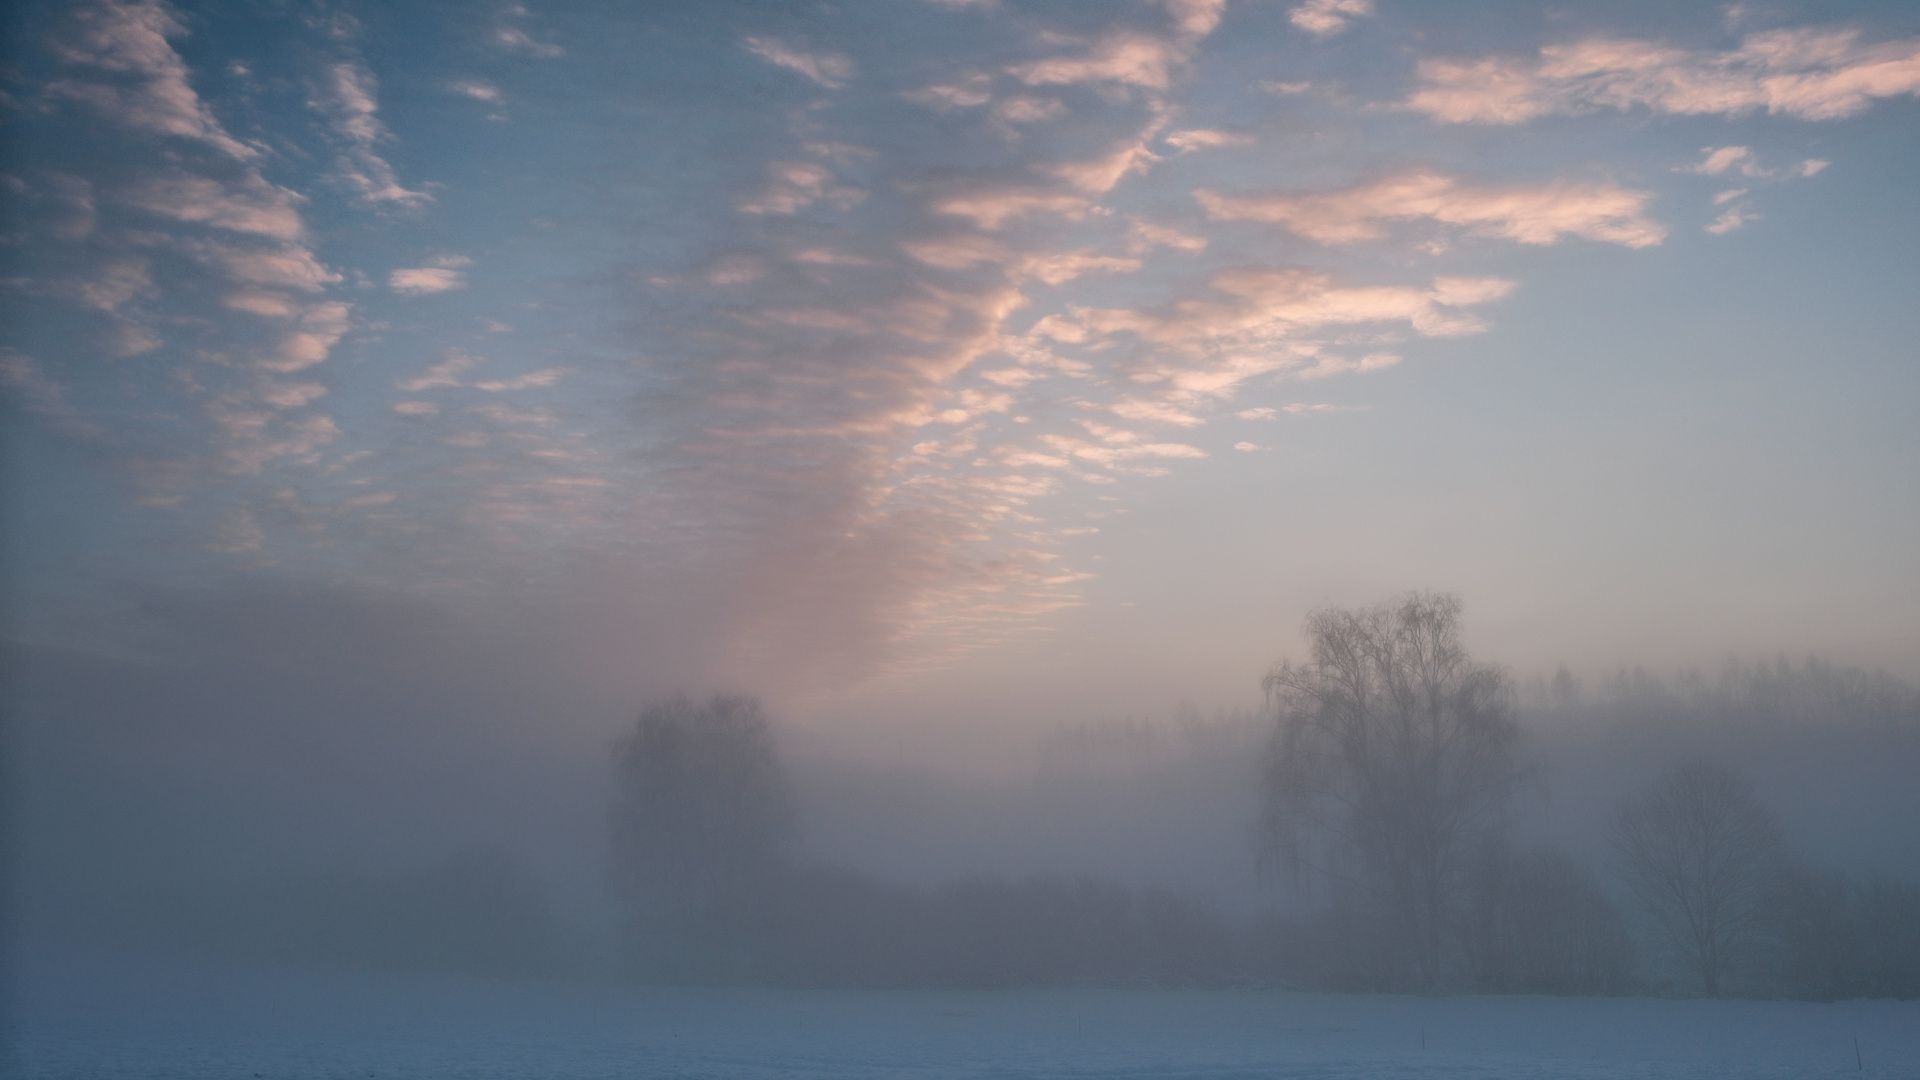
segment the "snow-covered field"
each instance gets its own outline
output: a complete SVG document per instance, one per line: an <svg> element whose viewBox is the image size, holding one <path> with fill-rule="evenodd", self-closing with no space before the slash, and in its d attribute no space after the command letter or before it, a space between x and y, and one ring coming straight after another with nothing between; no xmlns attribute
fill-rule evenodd
<svg viewBox="0 0 1920 1080"><path fill-rule="evenodd" d="M6 1075L17 1077L459 1078L738 1077L744 1078L1147 1077L1716 1077L1920 1076L1920 1002L1809 1003L1465 997L1443 998L1194 991L839 992L663 989L494 982L461 978L147 965L70 958L15 967L6 1018Z"/></svg>

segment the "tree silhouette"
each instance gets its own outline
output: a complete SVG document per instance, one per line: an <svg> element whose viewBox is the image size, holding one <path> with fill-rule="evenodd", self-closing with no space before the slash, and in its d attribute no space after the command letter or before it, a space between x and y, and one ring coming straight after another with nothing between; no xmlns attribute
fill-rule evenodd
<svg viewBox="0 0 1920 1080"><path fill-rule="evenodd" d="M1689 967L1709 996L1719 996L1730 971L1757 946L1782 867L1781 831L1770 811L1753 796L1750 783L1734 772L1705 761L1687 762L1652 782L1639 798L1623 803L1610 824L1609 836L1618 872L1673 951Z"/></svg>
<svg viewBox="0 0 1920 1080"><path fill-rule="evenodd" d="M619 789L610 817L612 885L622 905L631 962L646 973L675 978L733 978L753 974L770 921L782 845L794 832L790 788L772 743L765 716L756 698L717 695L702 705L683 697L649 704L614 749Z"/></svg>
<svg viewBox="0 0 1920 1080"><path fill-rule="evenodd" d="M1411 955L1418 984L1433 987L1443 978L1449 937L1471 859L1501 836L1524 776L1515 755L1520 736L1512 717L1509 685L1500 668L1474 663L1459 642L1460 602L1454 596L1417 593L1373 608L1316 610L1307 621L1312 647L1310 662L1277 664L1262 683L1277 720L1267 771L1263 831L1266 855L1288 871L1330 877L1385 911L1401 942L1389 955Z"/></svg>

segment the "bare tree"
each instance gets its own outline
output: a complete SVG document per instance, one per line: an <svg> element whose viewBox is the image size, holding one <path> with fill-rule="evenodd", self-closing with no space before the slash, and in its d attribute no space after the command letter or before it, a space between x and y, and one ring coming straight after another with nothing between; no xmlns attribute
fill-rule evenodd
<svg viewBox="0 0 1920 1080"><path fill-rule="evenodd" d="M1621 805L1608 832L1618 872L1675 953L1698 979L1706 995L1719 996L1730 972L1759 945L1770 898L1782 868L1781 832L1771 812L1753 796L1750 783L1734 772L1703 760L1681 765L1653 782L1639 798Z"/></svg>
<svg viewBox="0 0 1920 1080"><path fill-rule="evenodd" d="M1460 601L1454 596L1416 593L1373 608L1316 610L1307 621L1313 656L1307 664L1278 663L1262 683L1277 720L1266 776L1265 853L1287 871L1317 873L1347 884L1387 912L1414 961L1418 983L1429 987L1440 982L1470 861L1502 834L1525 775L1515 755L1521 734L1512 718L1510 685L1500 668L1474 663L1459 642Z"/></svg>
<svg viewBox="0 0 1920 1080"><path fill-rule="evenodd" d="M646 706L632 731L614 747L619 790L610 818L611 882L622 904L631 959L644 972L672 977L723 978L751 975L768 928L782 842L793 833L791 794L759 702L752 697L716 696L702 705L682 697Z"/></svg>

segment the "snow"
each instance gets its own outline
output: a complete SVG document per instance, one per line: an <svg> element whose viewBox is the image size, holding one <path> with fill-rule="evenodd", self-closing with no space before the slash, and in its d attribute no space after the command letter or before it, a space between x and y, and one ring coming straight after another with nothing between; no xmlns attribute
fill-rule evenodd
<svg viewBox="0 0 1920 1080"><path fill-rule="evenodd" d="M14 971L5 1024L6 1075L27 1078L558 1078L706 1077L755 1078L1177 1077L1182 1078L1504 1077L1655 1078L1920 1077L1920 1002L1818 1003L1516 997L1353 996L1275 992L1074 990L979 992L693 990L575 984L514 983L436 976L275 970L67 958Z"/></svg>

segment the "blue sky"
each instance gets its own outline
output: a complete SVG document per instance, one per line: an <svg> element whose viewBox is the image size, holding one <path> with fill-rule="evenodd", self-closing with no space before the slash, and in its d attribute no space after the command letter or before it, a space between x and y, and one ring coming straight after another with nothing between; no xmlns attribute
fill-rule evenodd
<svg viewBox="0 0 1920 1080"><path fill-rule="evenodd" d="M32 644L158 656L199 632L241 658L250 618L305 603L343 614L311 633L358 639L405 621L394 650L455 654L483 636L544 679L576 679L610 702L717 686L755 691L816 726L961 725L983 710L1010 717L1246 703L1312 607L1369 603L1413 587L1459 591L1475 651L1529 673L1812 653L1920 677L1920 374L1915 374L1920 13L1905 5L1418 5L1350 0L1100 3L900 2L828 4L28 3L10 15L4 90L9 636Z"/></svg>

